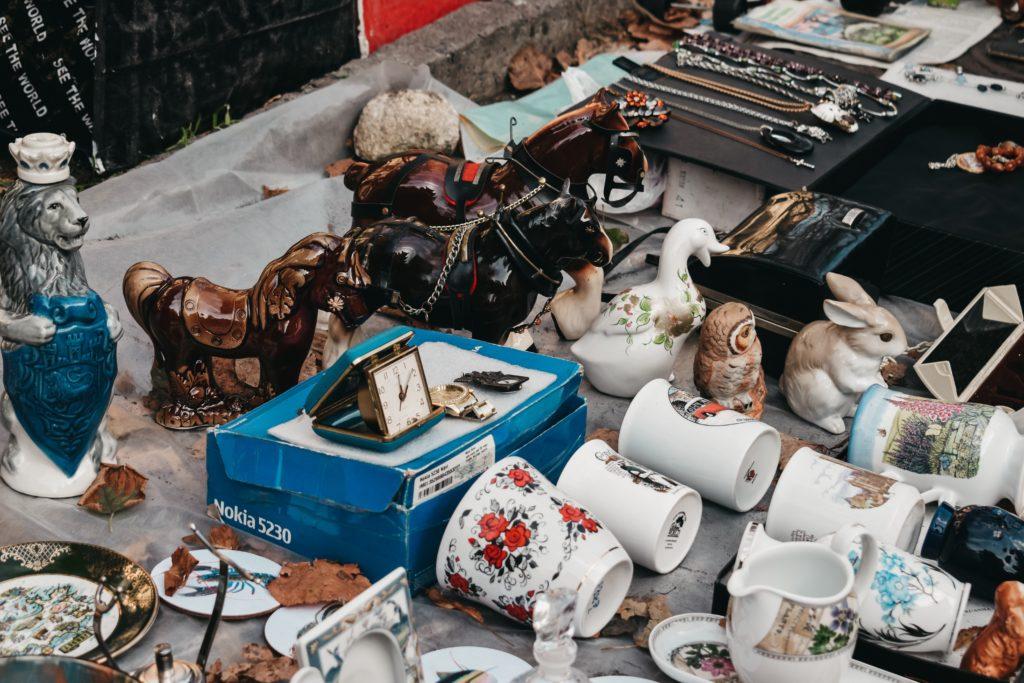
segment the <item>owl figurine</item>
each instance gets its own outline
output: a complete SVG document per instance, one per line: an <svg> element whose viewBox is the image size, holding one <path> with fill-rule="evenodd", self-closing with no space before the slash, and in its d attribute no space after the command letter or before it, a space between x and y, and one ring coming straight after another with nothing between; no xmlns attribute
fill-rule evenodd
<svg viewBox="0 0 1024 683"><path fill-rule="evenodd" d="M756 333L754 316L746 305L735 302L730 302L720 306L709 313L701 329L699 342L694 361L694 383L701 394L729 408L745 414L756 419L762 415L766 391L764 372L761 366L762 353L761 345Z"/></svg>

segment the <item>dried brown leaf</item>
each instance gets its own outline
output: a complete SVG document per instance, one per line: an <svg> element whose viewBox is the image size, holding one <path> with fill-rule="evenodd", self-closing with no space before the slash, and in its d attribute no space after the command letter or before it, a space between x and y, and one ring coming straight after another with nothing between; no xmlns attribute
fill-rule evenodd
<svg viewBox="0 0 1024 683"><path fill-rule="evenodd" d="M241 542L234 529L226 524L222 524L212 527L207 536L209 541L217 548L235 550L241 548Z"/></svg>
<svg viewBox="0 0 1024 683"><path fill-rule="evenodd" d="M555 54L555 59L563 71L564 70L575 65L573 56L569 54L569 52L565 50L560 50Z"/></svg>
<svg viewBox="0 0 1024 683"><path fill-rule="evenodd" d="M781 453L779 467L780 471L785 468L793 454L800 449L806 447L823 454L829 454L827 446L796 437L784 432L780 432L781 440Z"/></svg>
<svg viewBox="0 0 1024 683"><path fill-rule="evenodd" d="M224 667L218 659L208 671L208 680L212 683L286 683L299 668L295 660L286 656L278 656L268 647L254 643L249 643L243 647L242 653L243 661Z"/></svg>
<svg viewBox="0 0 1024 683"><path fill-rule="evenodd" d="M619 431L607 428L599 428L592 431L586 438L588 441L598 439L605 441L611 449L618 451Z"/></svg>
<svg viewBox="0 0 1024 683"><path fill-rule="evenodd" d="M540 88L555 77L552 68L552 58L539 51L533 44L528 44L518 50L509 63L508 71L510 82L516 90L525 91L532 91Z"/></svg>
<svg viewBox="0 0 1024 683"><path fill-rule="evenodd" d="M484 624L484 619L481 613L477 608L445 595L438 587L435 586L428 589L426 593L427 597L439 608L461 612L467 615L479 623Z"/></svg>
<svg viewBox="0 0 1024 683"><path fill-rule="evenodd" d="M172 560L170 568L164 574L164 591L167 596L173 596L177 589L184 585L188 577L196 565L198 565L198 561L185 546L179 546L172 554L171 558Z"/></svg>
<svg viewBox="0 0 1024 683"><path fill-rule="evenodd" d="M145 499L145 488L149 479L127 465L117 465L101 464L97 477L79 499L77 505L108 516L108 529L112 527L113 516L118 512L142 503Z"/></svg>
<svg viewBox="0 0 1024 683"><path fill-rule="evenodd" d="M265 200L285 193L289 191L289 188L284 187L280 188L275 188L264 185L262 187L262 199Z"/></svg>
<svg viewBox="0 0 1024 683"><path fill-rule="evenodd" d="M668 51L672 49L672 42L661 38L652 38L652 39L638 44L638 49L646 51Z"/></svg>
<svg viewBox="0 0 1024 683"><path fill-rule="evenodd" d="M696 26L700 22L697 14L691 10L669 7L664 16L663 21L678 31ZM706 11L712 8L709 6Z"/></svg>
<svg viewBox="0 0 1024 683"><path fill-rule="evenodd" d="M283 606L307 605L325 602L338 601L346 603L371 585L369 581L361 572L357 564L350 563L344 565L326 560L318 559L311 562L284 563L278 577L268 584L268 591Z"/></svg>
<svg viewBox="0 0 1024 683"><path fill-rule="evenodd" d="M601 632L601 636L613 636L627 634L631 634L634 642L638 647L647 648L650 634L654 627L662 621L672 616L671 610L669 609L666 596L662 595L648 595L646 596L630 596L625 599L616 614L605 628Z"/></svg>
<svg viewBox="0 0 1024 683"><path fill-rule="evenodd" d="M577 64L582 64L598 53L600 49L597 43L586 38L582 38L577 41L575 48L575 59Z"/></svg>
<svg viewBox="0 0 1024 683"><path fill-rule="evenodd" d="M975 626L961 629L957 635L954 647L954 651L963 649L971 645L985 627L986 626Z"/></svg>
<svg viewBox="0 0 1024 683"><path fill-rule="evenodd" d="M345 158L329 164L325 167L325 172L328 177L335 177L343 175L356 160L353 158Z"/></svg>

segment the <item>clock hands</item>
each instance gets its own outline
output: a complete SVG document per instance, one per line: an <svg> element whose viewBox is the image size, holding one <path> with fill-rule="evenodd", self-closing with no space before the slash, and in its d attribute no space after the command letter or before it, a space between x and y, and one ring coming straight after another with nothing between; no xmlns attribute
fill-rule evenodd
<svg viewBox="0 0 1024 683"><path fill-rule="evenodd" d="M404 385L400 385L399 398L400 406L404 401L407 395L410 382L413 375L413 370L410 370L405 381Z"/></svg>

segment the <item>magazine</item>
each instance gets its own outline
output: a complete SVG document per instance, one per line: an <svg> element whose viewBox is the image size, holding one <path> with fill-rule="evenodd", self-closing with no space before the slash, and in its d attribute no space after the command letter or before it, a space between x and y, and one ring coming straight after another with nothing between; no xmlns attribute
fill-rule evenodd
<svg viewBox="0 0 1024 683"><path fill-rule="evenodd" d="M888 62L892 62L930 35L927 29L900 25L861 15L849 13L833 6L798 0L776 0L756 8L735 20L734 26L739 29L838 52L853 54Z"/></svg>

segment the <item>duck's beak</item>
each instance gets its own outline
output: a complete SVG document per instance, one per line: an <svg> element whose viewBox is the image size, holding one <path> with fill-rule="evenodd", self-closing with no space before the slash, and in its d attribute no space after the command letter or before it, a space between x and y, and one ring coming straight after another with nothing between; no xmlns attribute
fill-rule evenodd
<svg viewBox="0 0 1024 683"><path fill-rule="evenodd" d="M712 239L709 244L707 244L698 250L697 257L704 267L709 267L710 265L712 254L720 254L728 251L729 247L721 243L716 239Z"/></svg>

